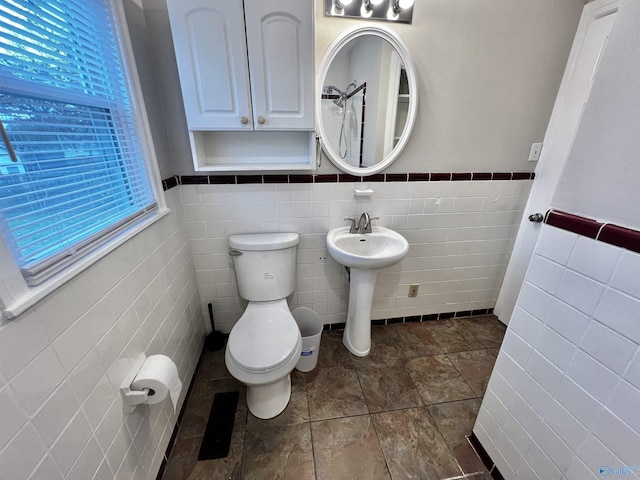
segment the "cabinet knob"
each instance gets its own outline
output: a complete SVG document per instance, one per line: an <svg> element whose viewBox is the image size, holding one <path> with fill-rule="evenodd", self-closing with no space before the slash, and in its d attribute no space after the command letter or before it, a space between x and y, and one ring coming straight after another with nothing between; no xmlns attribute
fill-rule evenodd
<svg viewBox="0 0 640 480"><path fill-rule="evenodd" d="M263 124L265 123L265 118L261 116L259 116L258 119L258 123L262 125Z"/></svg>
<svg viewBox="0 0 640 480"><path fill-rule="evenodd" d="M246 125L248 122L249 121L247 117L246 116L242 116L240 120L243 125Z"/></svg>

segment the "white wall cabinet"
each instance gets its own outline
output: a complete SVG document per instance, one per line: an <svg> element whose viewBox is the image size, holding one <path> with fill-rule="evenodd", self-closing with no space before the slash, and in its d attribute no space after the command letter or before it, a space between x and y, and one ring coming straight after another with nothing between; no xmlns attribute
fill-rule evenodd
<svg viewBox="0 0 640 480"><path fill-rule="evenodd" d="M313 0L168 0L168 8L188 127L190 132L196 170L223 170L227 171L309 169L313 166L315 143L310 137L314 136L314 57ZM289 148L285 153L263 148L280 143L277 132L283 132L286 140L297 146L305 145L304 152ZM248 136L215 133L232 131L252 133L272 132L268 134ZM291 132L298 132L299 139L292 142Z"/></svg>

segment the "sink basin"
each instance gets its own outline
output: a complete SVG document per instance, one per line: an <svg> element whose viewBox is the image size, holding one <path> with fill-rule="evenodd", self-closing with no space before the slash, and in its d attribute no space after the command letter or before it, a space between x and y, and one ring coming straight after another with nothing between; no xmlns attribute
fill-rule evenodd
<svg viewBox="0 0 640 480"><path fill-rule="evenodd" d="M350 227L341 227L330 230L327 236L327 245L330 255L341 264L350 268L369 269L377 269L390 266L398 262L407 254L409 247L407 240L397 232L380 226L372 226L372 233L362 234L355 234L349 233Z"/></svg>

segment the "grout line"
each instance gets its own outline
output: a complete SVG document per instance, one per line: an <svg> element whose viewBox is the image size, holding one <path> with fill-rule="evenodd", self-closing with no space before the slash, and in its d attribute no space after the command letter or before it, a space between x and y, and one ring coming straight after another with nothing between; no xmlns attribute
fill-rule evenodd
<svg viewBox="0 0 640 480"><path fill-rule="evenodd" d="M443 433L440 428L440 427L435 419L428 406L425 406L427 413L431 419L437 431L440 435L455 462L464 478L465 473L463 469L449 444L446 440Z"/></svg>

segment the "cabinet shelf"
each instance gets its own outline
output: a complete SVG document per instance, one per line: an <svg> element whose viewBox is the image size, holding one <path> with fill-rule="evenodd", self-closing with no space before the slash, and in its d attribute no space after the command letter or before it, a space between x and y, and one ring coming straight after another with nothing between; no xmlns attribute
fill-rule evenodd
<svg viewBox="0 0 640 480"><path fill-rule="evenodd" d="M191 148L194 153L195 170L200 171L238 173L244 172L310 170L314 170L315 151L316 147L315 132L311 131L234 132L210 131L190 131Z"/></svg>

